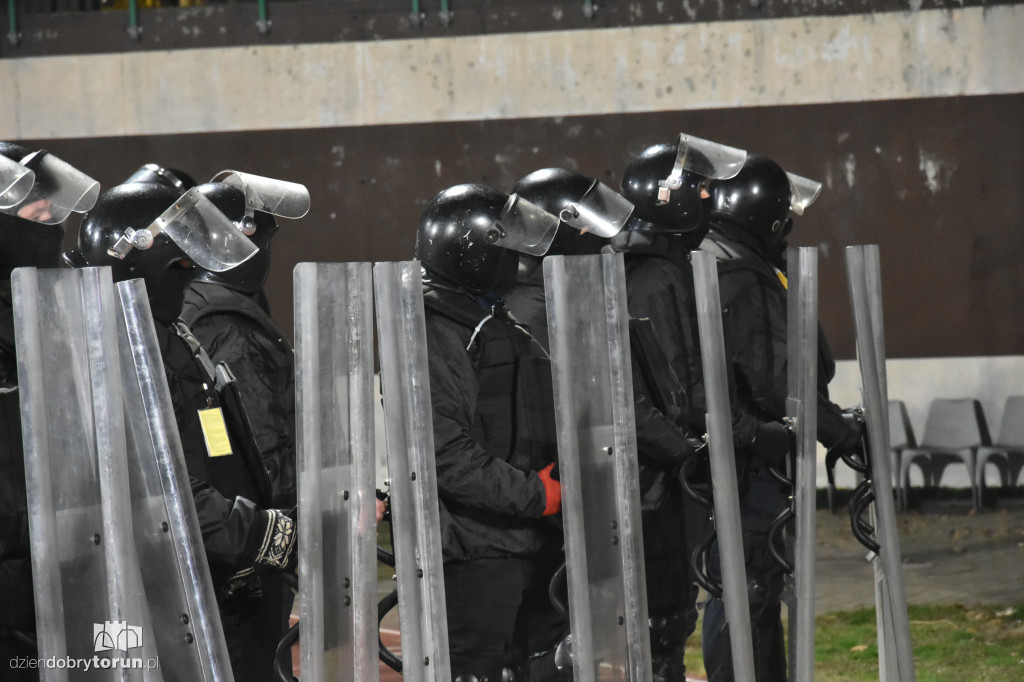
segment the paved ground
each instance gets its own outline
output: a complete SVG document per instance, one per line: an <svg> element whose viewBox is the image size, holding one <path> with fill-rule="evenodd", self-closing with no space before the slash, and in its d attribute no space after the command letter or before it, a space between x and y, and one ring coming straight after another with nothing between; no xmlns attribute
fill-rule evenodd
<svg viewBox="0 0 1024 682"><path fill-rule="evenodd" d="M975 514L961 504L899 515L901 549L908 602L914 604L1024 604L1024 509L1018 507ZM822 511L818 515L818 542L816 611L820 613L874 606L873 568L865 559L867 552L851 535L847 513L832 514Z"/></svg>
<svg viewBox="0 0 1024 682"><path fill-rule="evenodd" d="M929 509L899 515L901 548L908 601L914 604L997 604L1006 606L1024 604L1024 507L1019 506L975 514L963 505L933 505ZM822 613L874 606L873 568L865 559L867 552L851 535L848 514L819 511L817 518L818 547L816 573L816 612ZM393 650L398 650L397 611L392 611L385 620L382 637ZM381 665L381 682L395 682L402 677ZM393 588L393 583L385 580L380 587L382 595Z"/></svg>

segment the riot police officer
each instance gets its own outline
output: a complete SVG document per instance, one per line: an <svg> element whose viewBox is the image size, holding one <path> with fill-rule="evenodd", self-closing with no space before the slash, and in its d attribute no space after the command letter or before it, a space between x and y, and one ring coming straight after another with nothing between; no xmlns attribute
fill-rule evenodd
<svg viewBox="0 0 1024 682"><path fill-rule="evenodd" d="M560 511L561 490L551 473L556 460L549 364L545 353L530 336L510 318L501 297L515 282L519 255L501 236L532 229L553 230L558 220L484 185L461 185L441 191L423 211L416 240L416 255L425 270L424 293L427 341L451 665L454 680L499 682L506 667L521 676L532 653L551 650L568 630L566 620L555 612L547 596L550 577L563 560L561 529L546 519ZM542 679L539 665L530 664L530 679Z"/></svg>
<svg viewBox="0 0 1024 682"><path fill-rule="evenodd" d="M787 384L787 321L786 278L778 264L779 244L792 228L791 208L795 212L808 203L791 182L791 177L776 163L765 156L750 154L737 176L711 183L710 231L701 248L715 253L718 266L723 326L731 369L736 378L740 411L771 428L750 440L736 439L737 452L742 458L740 512L749 591L755 668L759 682L787 680L787 672L781 618L782 571L768 551L769 528L786 504L785 494L767 468L782 465L786 448L766 448L758 441L776 439L786 412ZM859 442L863 430L859 421L845 417L842 409L828 400L827 384L834 375L835 366L819 329L818 440L827 447L850 451ZM703 628L704 658L710 681L723 682L733 679L728 632L721 600L711 599L706 607Z"/></svg>
<svg viewBox="0 0 1024 682"><path fill-rule="evenodd" d="M247 216L244 192L237 187L218 182L199 187L231 219L242 226L259 251L245 262L228 270L218 272L196 267L196 277L186 292L180 318L206 349L214 364L226 363L236 378L239 401L249 416L255 443L269 476L274 507L291 509L296 506L294 353L286 335L270 316L263 287L269 273L271 240L278 228L274 215L259 210ZM280 624L275 634L280 639L287 631L294 599L293 589L276 574L263 578L260 617L271 623L276 611ZM273 640L273 629L267 639Z"/></svg>
<svg viewBox="0 0 1024 682"><path fill-rule="evenodd" d="M293 513L273 507L269 478L239 406L223 402L223 377L191 331L178 320L185 294L195 272L191 260L207 261L217 255L193 250L186 253L168 230L159 231L149 240L133 239L133 231L158 227L166 210L195 202L195 212L183 218L192 229L216 223L220 245L228 249L246 239L201 191L190 195L187 203L177 189L153 183L122 184L103 193L80 227L76 248L64 254L65 262L74 267L111 265L115 282L137 277L144 280L151 307L199 519L235 678L249 680L273 679L273 654L282 633L276 606L265 609L260 576L295 569L295 533ZM190 229L192 237L202 230Z"/></svg>
<svg viewBox="0 0 1024 682"><path fill-rule="evenodd" d="M635 333L631 335L635 416L645 573L651 629L652 667L655 681L685 680L684 652L686 623L695 622L688 567L682 492L678 480L679 469L693 451L687 437L680 385L659 393L651 373L643 371L642 366L665 357L662 349L646 349L641 341L657 343L657 339ZM518 181L512 191L563 220L547 255L581 255L598 253L609 241L597 235L595 220L610 226L604 233L618 232L627 222L635 207L597 180L566 169L550 168L533 172ZM546 309L539 257L521 256L519 281L506 298L512 312L547 347ZM669 366L650 367L653 372L666 376L672 371ZM645 322L633 320L633 328ZM576 221L575 228L564 221Z"/></svg>
<svg viewBox="0 0 1024 682"><path fill-rule="evenodd" d="M18 267L58 267L64 231L61 224L72 211L89 209L98 194L98 183L42 152L32 153L17 144L0 142L0 430L0 588L0 660L0 666L17 657L30 658L35 655L34 641L35 621L25 482L11 285L11 272ZM7 670L12 679L38 679L36 672Z"/></svg>
<svg viewBox="0 0 1024 682"><path fill-rule="evenodd" d="M216 203L221 210L244 231L260 251L243 263L228 270L214 271L196 266L193 281L188 290L179 317L200 341L215 364L227 362L236 378L245 408L251 419L255 439L271 478L275 506L290 508L296 504L294 400L294 354L286 335L271 317L264 289L270 266L270 242L278 230L278 223L271 213L249 210L244 188L217 182L202 185L199 190ZM164 185L183 193L197 185L191 176L181 170L148 162L135 171L123 184L138 182Z"/></svg>
<svg viewBox="0 0 1024 682"><path fill-rule="evenodd" d="M628 163L621 180L622 194L635 205L634 228L613 240L614 247L625 252L628 303L631 316L650 319L663 345L669 366L681 383L687 399L686 423L691 434L705 434L706 405L692 269L688 253L699 245L707 231L707 189L710 177L729 174L743 160L744 151L683 135L676 144L657 144L645 149ZM684 561L680 575L685 576L686 594L681 597L662 638L664 648L679 654L667 676L675 677L683 671L681 652L686 640L695 628L697 619L696 599L698 591L688 562ZM680 523L685 523L690 545L685 556L708 531L705 511L688 500ZM750 441L759 426L755 420L736 414L733 423L734 437Z"/></svg>

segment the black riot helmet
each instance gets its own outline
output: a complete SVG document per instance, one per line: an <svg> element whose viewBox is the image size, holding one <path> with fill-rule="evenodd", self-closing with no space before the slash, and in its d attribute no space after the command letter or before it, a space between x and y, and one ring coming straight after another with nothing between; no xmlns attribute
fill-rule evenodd
<svg viewBox="0 0 1024 682"><path fill-rule="evenodd" d="M510 195L480 184L464 184L445 189L433 198L422 214L417 234L415 254L431 279L460 287L474 294L501 293L512 287L516 282L520 251L543 256L553 239L560 220L514 194Z"/></svg>
<svg viewBox="0 0 1024 682"><path fill-rule="evenodd" d="M217 182L198 185L198 190L210 199L259 249L256 254L236 267L220 272L197 268L195 281L199 281L218 284L249 295L258 292L264 285L269 274L270 260L270 241L278 230L278 224L273 214L256 210L250 218L246 218L246 203L244 191L238 186Z"/></svg>
<svg viewBox="0 0 1024 682"><path fill-rule="evenodd" d="M681 177L682 185L678 191L673 191L669 200L659 199L661 184L672 172L677 155L676 145L658 144L647 148L629 162L623 174L621 185L623 196L635 205L637 217L649 222L654 230L683 235L700 232L699 237L694 235L692 241L698 244L705 232L704 209L700 195L701 184L707 180L702 176L689 172L684 172Z"/></svg>
<svg viewBox="0 0 1024 682"><path fill-rule="evenodd" d="M619 232L626 224L633 211L633 206L620 195L595 179L572 171L558 168L548 168L535 171L521 178L512 189L514 193L547 212L559 217L560 224L553 241L547 253L554 255L577 255L598 253L608 238Z"/></svg>
<svg viewBox="0 0 1024 682"><path fill-rule="evenodd" d="M744 231L764 250L770 249L787 234L791 226L790 212L793 194L790 178L780 165L766 157L756 154L749 154L740 172L733 178L715 181L712 185L712 207L710 213L711 220L716 224L732 225Z"/></svg>
<svg viewBox="0 0 1024 682"><path fill-rule="evenodd" d="M93 209L86 214L80 227L76 247L64 254L64 261L72 267L110 266L115 283L135 278L144 279L154 318L165 324L172 322L180 312L186 290L191 282L193 274L187 256L166 233L156 234L150 247L142 249L130 249L123 258L114 254L115 247L126 235L129 229L143 229L154 222L181 196L173 187L152 183L130 183L116 186L102 193Z"/></svg>
<svg viewBox="0 0 1024 682"><path fill-rule="evenodd" d="M122 184L129 184L138 182L159 184L171 187L182 193L197 185L196 181L188 174L181 170L164 166L154 163L146 163L130 175Z"/></svg>
<svg viewBox="0 0 1024 682"><path fill-rule="evenodd" d="M0 286L9 286L11 272L18 267L59 267L61 249L64 232L62 226L45 224L22 217L14 213L0 212ZM29 155L28 150L16 144L0 141L0 155L14 162L20 162ZM0 185L0 192L8 188Z"/></svg>
<svg viewBox="0 0 1024 682"><path fill-rule="evenodd" d="M707 232L707 211L710 201L702 196L711 179L730 177L738 172L746 156L746 151L681 133L675 144L660 144L649 147L628 163L621 182L623 196L636 206L635 217L649 223L639 228L683 236L688 245L697 246Z"/></svg>

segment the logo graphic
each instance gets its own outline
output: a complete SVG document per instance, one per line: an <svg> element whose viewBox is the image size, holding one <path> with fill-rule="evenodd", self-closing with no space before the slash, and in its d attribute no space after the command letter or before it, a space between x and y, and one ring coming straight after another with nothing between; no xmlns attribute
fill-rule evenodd
<svg viewBox="0 0 1024 682"><path fill-rule="evenodd" d="M127 651L131 649L140 648L143 642L142 626L129 626L126 621L115 622L107 621L101 624L94 622L94 650L97 652L115 650Z"/></svg>

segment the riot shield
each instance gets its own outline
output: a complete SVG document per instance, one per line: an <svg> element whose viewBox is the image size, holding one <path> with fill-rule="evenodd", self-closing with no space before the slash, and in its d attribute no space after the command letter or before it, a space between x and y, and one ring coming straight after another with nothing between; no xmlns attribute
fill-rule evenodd
<svg viewBox="0 0 1024 682"><path fill-rule="evenodd" d="M378 342L387 443L403 665L401 674L411 682L447 682L451 679L437 490L421 273L418 261L379 263L374 266Z"/></svg>
<svg viewBox="0 0 1024 682"><path fill-rule="evenodd" d="M374 440L373 435L373 344L371 271L369 263L301 263L294 269L297 444L299 511L299 578L302 678L311 682L352 680L375 682L378 678L376 624L376 550Z"/></svg>
<svg viewBox="0 0 1024 682"><path fill-rule="evenodd" d="M787 551L792 572L787 574L784 595L789 616L789 679L793 682L811 682L814 676L814 601L815 597L814 558L816 530L816 475L817 405L818 272L817 249L812 247L788 248L788 323L787 355L788 381L787 421L795 437L795 468L790 472L793 482L792 510L784 513L795 516L795 528L788 534Z"/></svg>
<svg viewBox="0 0 1024 682"><path fill-rule="evenodd" d="M879 251L877 245L846 247L847 270L857 338L857 352L862 381L862 407L865 419L870 473L869 486L875 519L873 545L878 548L871 556L875 574L876 602L879 636L879 663L881 679L887 681L912 682L916 679L910 635L906 596L902 572L900 546L897 528L889 457L888 400L885 363L884 332Z"/></svg>
<svg viewBox="0 0 1024 682"><path fill-rule="evenodd" d="M124 407L127 433L134 536L162 674L167 680L230 681L233 677L202 538L157 337L143 281L138 279L118 283L118 343L124 387Z"/></svg>
<svg viewBox="0 0 1024 682"><path fill-rule="evenodd" d="M132 511L127 470L125 425L117 348L115 295L109 268L71 270L20 268L11 275L14 307L39 655L55 663L40 670L42 680L66 680L97 660L101 666L93 680L160 680L159 668L124 668L124 662L137 658L156 661L156 648L145 605L132 532Z"/></svg>
<svg viewBox="0 0 1024 682"><path fill-rule="evenodd" d="M693 267L704 381L708 409L707 422L707 435L709 443L715 521L720 553L723 599L729 629L734 674L736 680L754 680L753 649L746 575L739 509L739 501L729 398L726 358L722 325L717 264L712 253L693 250L691 257Z"/></svg>
<svg viewBox="0 0 1024 682"><path fill-rule="evenodd" d="M543 263L551 353L560 476L575 679L644 682L652 679L650 641L641 524L637 454L624 267L622 253L587 256L548 256Z"/></svg>

